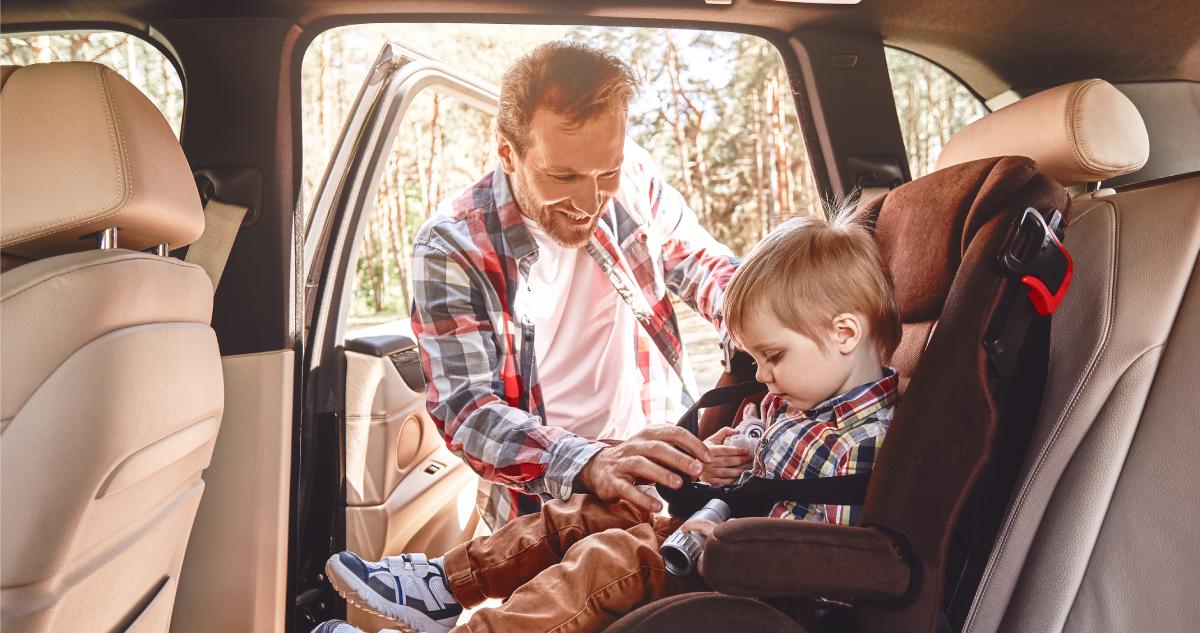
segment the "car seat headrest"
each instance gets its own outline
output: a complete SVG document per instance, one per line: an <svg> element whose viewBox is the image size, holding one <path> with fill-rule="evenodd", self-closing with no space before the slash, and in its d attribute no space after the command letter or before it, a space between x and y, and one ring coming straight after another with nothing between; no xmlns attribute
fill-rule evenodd
<svg viewBox="0 0 1200 633"><path fill-rule="evenodd" d="M118 246L141 251L164 243L174 247L192 244L204 230L204 216L190 167L172 130L158 109L135 87L106 66L87 62L64 62L5 69L0 92L0 152L6 157L0 183L0 208L3 212L0 245L6 254L34 259L94 248L94 240L84 239L108 228L118 228Z"/></svg>
<svg viewBox="0 0 1200 633"><path fill-rule="evenodd" d="M937 171L893 190L867 207L866 212L875 216L875 235L882 257L892 274L901 321L907 323L938 320L964 254L976 231L990 218L1003 210L1001 203L1026 184L1038 173L1037 166L1028 158L1011 156L978 160Z"/></svg>
<svg viewBox="0 0 1200 633"><path fill-rule="evenodd" d="M1101 181L1136 171L1146 164L1149 152L1149 142L1145 124L1133 103L1110 83L1099 79L1091 79L1061 85L1032 95L989 114L958 131L947 144L938 159L936 170L982 158L1011 155L1030 156L1045 174L1064 186Z"/></svg>

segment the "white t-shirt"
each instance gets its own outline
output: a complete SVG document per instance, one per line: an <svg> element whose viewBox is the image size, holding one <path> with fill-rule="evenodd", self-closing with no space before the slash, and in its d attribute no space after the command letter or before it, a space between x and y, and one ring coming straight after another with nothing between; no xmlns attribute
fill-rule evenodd
<svg viewBox="0 0 1200 633"><path fill-rule="evenodd" d="M635 341L637 323L632 311L618 295L607 278L585 249L563 247L526 217L525 223L539 247L538 258L529 272L522 302L523 310L534 326L535 354L548 424L564 428L589 439L625 439L647 426L641 402L642 379L637 369Z"/></svg>

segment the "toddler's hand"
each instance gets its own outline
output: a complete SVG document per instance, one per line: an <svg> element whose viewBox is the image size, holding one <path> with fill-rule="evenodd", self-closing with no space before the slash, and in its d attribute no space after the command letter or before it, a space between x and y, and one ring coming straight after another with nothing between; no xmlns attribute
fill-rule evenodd
<svg viewBox="0 0 1200 633"><path fill-rule="evenodd" d="M724 444L725 439L737 433L735 429L728 427L724 427L705 440L711 457L710 461L704 464L699 476L700 480L715 486L726 485L735 482L745 470L751 465L752 459L750 450L743 447Z"/></svg>
<svg viewBox="0 0 1200 633"><path fill-rule="evenodd" d="M707 541L711 537L716 524L711 521L703 519L689 519L682 524L680 529L686 532L698 532L702 534Z"/></svg>

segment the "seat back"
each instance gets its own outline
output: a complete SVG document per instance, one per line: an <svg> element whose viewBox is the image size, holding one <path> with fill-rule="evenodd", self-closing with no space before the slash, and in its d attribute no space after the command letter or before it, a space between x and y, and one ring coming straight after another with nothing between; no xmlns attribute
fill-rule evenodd
<svg viewBox="0 0 1200 633"><path fill-rule="evenodd" d="M1034 341L1042 356L1023 355L1022 364L998 392L982 375L969 379L955 374L977 357L976 373L984 373L982 348L964 343L984 340L979 327L991 318L980 318L995 302L974 279L985 279L999 246L996 224L984 224L968 243L968 233L963 234L964 253L929 346L922 353L910 388L899 406L862 515L862 524L882 526L908 537L924 579L913 604L897 613L869 606L857 610L861 629L927 630L945 611L949 625L958 628L974 595L1030 437L1042 391L1047 340ZM1060 187L1098 181L1141 168L1148 156L1148 142L1144 126L1133 104L1108 83L1089 79L1048 90L979 120L950 141L932 177L954 177L955 186L971 186L956 171L983 158L1012 152L1033 156L1046 176L1027 181L1006 206L1031 198L1064 210L1069 206ZM909 239L903 248L890 249L885 205L880 217L879 240L894 272L930 258L921 240L938 243L927 228L899 225ZM897 280L901 308L912 300ZM902 254L902 260L887 256L889 249ZM930 285L916 276L922 289ZM960 491L972 490L964 500ZM975 191L986 193L986 183Z"/></svg>
<svg viewBox="0 0 1200 633"><path fill-rule="evenodd" d="M9 70L0 91L0 151L5 157L0 194L0 246L6 269L0 277L0 449L2 534L0 538L0 628L9 631L167 631L179 572L224 405L219 352L211 326L212 286L204 270L165 255L168 248L192 243L203 230L203 214L186 159L161 113L135 88L106 67L89 63L55 63Z"/></svg>
<svg viewBox="0 0 1200 633"><path fill-rule="evenodd" d="M1046 398L1024 470L964 629L969 632L1192 631L1200 615L1194 596L1200 591L1200 552L1195 510L1200 446L1191 399L1200 383L1200 278L1196 266L1200 252L1200 174L1194 173L1078 200L1066 242L1076 256L1075 286L1054 323Z"/></svg>
<svg viewBox="0 0 1200 633"><path fill-rule="evenodd" d="M1075 285L1054 322L1046 395L1019 481L962 627L966 632L1188 630L1200 616L1192 597L1200 588L1193 516L1185 499L1195 498L1190 487L1199 474L1191 457L1199 447L1190 430L1192 415L1184 404L1198 382L1194 359L1200 337L1200 292L1195 270L1200 239L1200 174L1188 174L1117 190L1078 195L1065 242L1075 255ZM1073 141L1062 146L1077 155L1135 169L1145 162L1148 149L1136 111L1101 82L1094 80L1060 87L1026 98L1037 107L997 111L989 129L975 130L958 142L962 157L1009 147L1015 137L1044 148L1039 139L1074 131ZM1100 181L1119 175L1086 170L1063 178L1064 184Z"/></svg>

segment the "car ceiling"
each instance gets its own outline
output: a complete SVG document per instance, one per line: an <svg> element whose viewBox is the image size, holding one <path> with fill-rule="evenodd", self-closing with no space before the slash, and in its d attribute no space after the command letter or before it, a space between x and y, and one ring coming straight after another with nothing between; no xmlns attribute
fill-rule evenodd
<svg viewBox="0 0 1200 633"><path fill-rule="evenodd" d="M1194 0L1060 0L1053 2L998 2L994 0L864 0L858 5L822 5L763 0L732 0L732 5L706 4L704 0L553 1L381 0L173 0L154 2L147 0L6 0L1 18L6 30L19 30L21 26L57 23L114 23L140 32L167 18L274 17L289 20L304 28L321 28L337 23L392 20L599 23L650 21L685 26L723 24L733 29L770 29L781 33L809 27L833 28L880 33L886 42L924 56L946 67L986 99L1012 88L1032 88L1097 76L1116 82L1166 80L1200 81L1200 8Z"/></svg>

